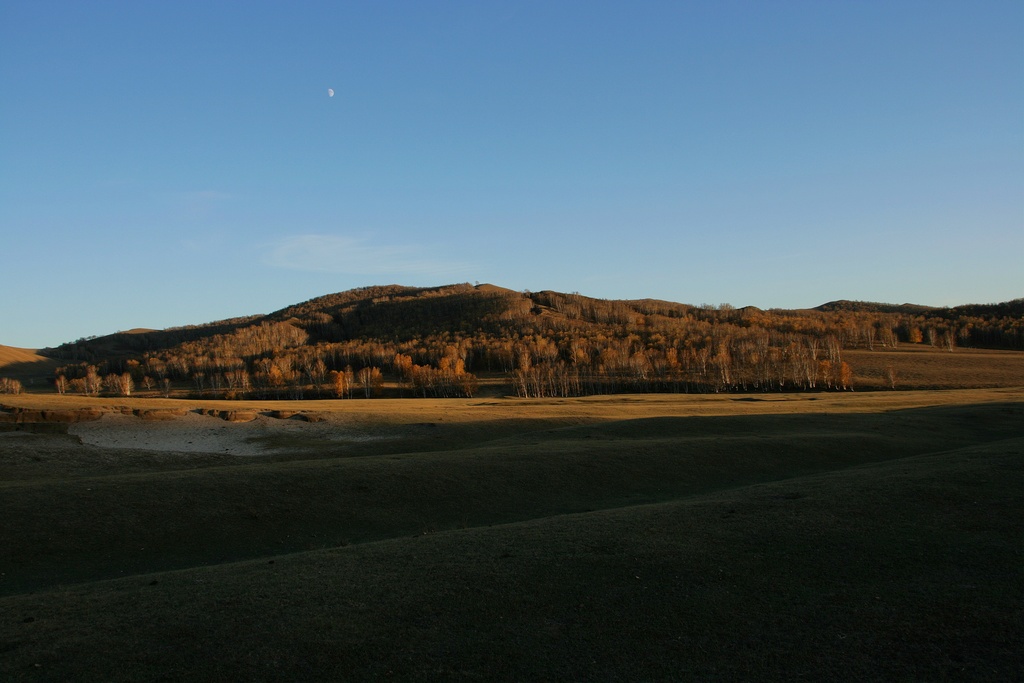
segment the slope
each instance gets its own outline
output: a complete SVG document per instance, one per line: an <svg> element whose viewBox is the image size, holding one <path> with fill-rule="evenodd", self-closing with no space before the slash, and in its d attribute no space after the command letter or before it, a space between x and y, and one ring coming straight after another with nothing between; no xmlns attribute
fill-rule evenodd
<svg viewBox="0 0 1024 683"><path fill-rule="evenodd" d="M20 381L27 388L32 389L41 388L44 384L44 378L53 374L60 363L52 359L42 356L35 350L0 345L0 377L6 377Z"/></svg>
<svg viewBox="0 0 1024 683"><path fill-rule="evenodd" d="M404 454L386 446L380 455L346 456L344 447L326 442L292 460L233 461L202 459L198 468L183 454L178 470L165 458L160 468L131 466L135 453L78 446L59 436L7 437L8 459L23 451L19 466L8 467L0 498L0 547L0 595L36 590L54 585L226 562L446 530L536 519L557 515L665 501L729 488L1024 435L1024 407L1014 402L876 413L664 417L590 422L571 427L551 428L552 422L510 419L451 425L432 450ZM120 458L129 473L66 477L60 471L74 449L84 449L86 458ZM51 478L42 478L32 458L47 459Z"/></svg>
<svg viewBox="0 0 1024 683"><path fill-rule="evenodd" d="M212 567L160 573L0 599L0 674L8 680L297 679L494 680L1015 680L1021 672L1022 460L1024 439L1017 438L650 504L401 538Z"/></svg>

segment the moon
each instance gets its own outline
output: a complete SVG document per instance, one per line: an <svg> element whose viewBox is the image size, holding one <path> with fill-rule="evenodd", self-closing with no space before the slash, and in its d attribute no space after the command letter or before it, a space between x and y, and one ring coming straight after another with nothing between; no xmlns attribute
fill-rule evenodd
<svg viewBox="0 0 1024 683"><path fill-rule="evenodd" d="M333 97L334 95L335 94L333 89L328 87L327 92L329 96L329 97Z"/></svg>

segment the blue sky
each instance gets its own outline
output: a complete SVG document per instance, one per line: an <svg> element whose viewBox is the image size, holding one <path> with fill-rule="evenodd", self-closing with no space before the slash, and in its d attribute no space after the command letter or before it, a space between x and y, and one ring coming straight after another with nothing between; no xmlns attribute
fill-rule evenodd
<svg viewBox="0 0 1024 683"><path fill-rule="evenodd" d="M1001 301L1024 296L1024 2L679 2L208 2L0 1L0 344L37 348L134 327L161 328L271 311L319 295L371 284L427 285L481 281L517 289L575 291L602 298L652 297L687 302L806 308L839 298L934 305Z"/></svg>

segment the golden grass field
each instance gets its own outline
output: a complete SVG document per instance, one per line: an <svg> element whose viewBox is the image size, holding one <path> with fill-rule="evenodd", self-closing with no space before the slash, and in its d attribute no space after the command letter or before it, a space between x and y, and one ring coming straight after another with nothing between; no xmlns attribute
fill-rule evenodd
<svg viewBox="0 0 1024 683"><path fill-rule="evenodd" d="M47 385L45 378L52 375L60 363L52 359L39 355L36 350L0 345L0 377L8 377L21 381L29 387L41 389Z"/></svg>
<svg viewBox="0 0 1024 683"><path fill-rule="evenodd" d="M581 681L774 680L1020 680L1024 671L1024 388L1024 383L983 388L729 395L628 395L541 400L507 398L249 402L143 398L118 399L35 393L0 397L0 573L0 680L107 681L172 680L577 680ZM997 353L984 372L1013 378Z"/></svg>

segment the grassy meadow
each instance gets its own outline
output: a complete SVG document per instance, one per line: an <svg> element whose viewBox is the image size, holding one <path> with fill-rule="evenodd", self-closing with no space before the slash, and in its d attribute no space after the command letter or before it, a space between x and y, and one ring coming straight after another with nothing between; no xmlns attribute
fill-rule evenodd
<svg viewBox="0 0 1024 683"><path fill-rule="evenodd" d="M6 407L64 412L88 407L108 414L90 423L9 423L0 438L0 677L6 680L795 680L1015 680L1022 674L1024 389L1003 388L944 391L698 396L615 396L550 400L386 400L239 403L33 395L4 397ZM159 427L188 445L212 429L255 447L259 454L242 456L216 452L131 448L131 440ZM256 419L237 423L181 410L230 410L256 414ZM116 449L101 440L120 431L124 439Z"/></svg>

